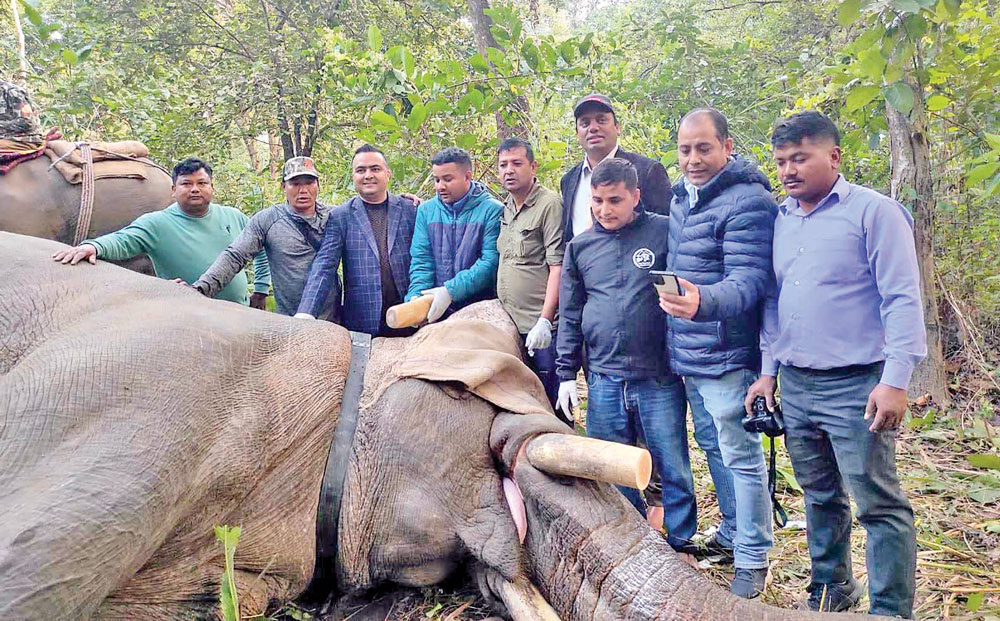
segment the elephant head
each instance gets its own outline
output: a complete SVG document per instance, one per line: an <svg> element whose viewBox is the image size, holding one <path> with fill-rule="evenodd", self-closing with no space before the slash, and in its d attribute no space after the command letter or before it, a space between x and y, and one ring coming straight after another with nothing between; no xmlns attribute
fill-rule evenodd
<svg viewBox="0 0 1000 621"><path fill-rule="evenodd" d="M685 564L607 480L639 486L649 479L649 457L643 450L579 437L550 413L515 413L500 409L461 386L406 378L392 383L363 415L358 431L342 516L338 555L338 579L347 590L363 590L384 581L419 586L439 582L463 564L471 564L484 594L502 600L515 620L552 619L762 619L803 618L803 613L778 610L731 595ZM453 320L474 317L507 334L516 352L518 333L496 303L480 303L453 316ZM398 342L392 342L390 358L401 356ZM525 368L524 382L534 380Z"/></svg>

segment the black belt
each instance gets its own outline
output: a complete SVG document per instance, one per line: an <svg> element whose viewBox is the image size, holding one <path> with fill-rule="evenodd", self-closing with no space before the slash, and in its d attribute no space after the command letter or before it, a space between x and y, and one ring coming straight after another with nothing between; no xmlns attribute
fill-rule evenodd
<svg viewBox="0 0 1000 621"><path fill-rule="evenodd" d="M849 365L847 366L824 369L816 369L791 365L781 365L781 367L788 368L801 373L819 376L849 375L873 372L877 369L881 369L884 365L884 361L878 361L873 363Z"/></svg>
<svg viewBox="0 0 1000 621"><path fill-rule="evenodd" d="M347 471L359 417L359 406L364 384L365 373L371 350L371 335L351 331L351 356L349 369L344 388L338 420L329 451L321 487L317 517L316 538L316 560L312 580L300 600L306 608L320 608L337 592L336 575L336 557L339 519Z"/></svg>

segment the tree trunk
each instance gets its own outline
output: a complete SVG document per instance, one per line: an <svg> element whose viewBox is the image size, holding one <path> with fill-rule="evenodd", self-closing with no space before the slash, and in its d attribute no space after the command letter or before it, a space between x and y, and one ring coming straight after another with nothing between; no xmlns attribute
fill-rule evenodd
<svg viewBox="0 0 1000 621"><path fill-rule="evenodd" d="M261 0L261 5L267 31L267 36L271 53L271 58L273 74L273 82L276 96L275 109L278 126L278 133L280 137L285 161L298 155L298 145L294 140L292 134L292 128L286 113L287 100L283 82L287 77L283 67L281 56L281 51L284 45L279 32L281 25L272 26L265 0Z"/></svg>
<svg viewBox="0 0 1000 621"><path fill-rule="evenodd" d="M922 285L923 308L928 352L927 358L916 368L910 387L911 395L931 394L936 403L943 406L950 404L943 348L934 261L933 227L935 206L929 149L926 136L922 94L920 87L913 87L916 98L911 118L901 113L890 105L886 104L891 154L891 196L904 204L909 202L907 194L915 193L912 203L915 223L914 227L915 243Z"/></svg>
<svg viewBox="0 0 1000 621"><path fill-rule="evenodd" d="M256 173L260 167L260 161L255 137L248 135L244 135L243 139L248 155L251 169Z"/></svg>
<svg viewBox="0 0 1000 621"><path fill-rule="evenodd" d="M500 48L492 34L490 27L493 21L483 12L490 7L488 0L467 0L470 19L472 23L478 51L484 58L488 58L487 49L491 47ZM498 137L502 140L513 135L527 136L527 129L521 119L513 126L509 125L500 110L495 113ZM514 106L522 117L527 115L529 108L526 97L522 95L514 97Z"/></svg>
<svg viewBox="0 0 1000 621"><path fill-rule="evenodd" d="M18 47L19 71L13 78L14 83L19 86L24 87L26 83L26 78L28 73L27 67L25 41L20 19L19 12L20 8L17 0L10 0L11 8Z"/></svg>
<svg viewBox="0 0 1000 621"><path fill-rule="evenodd" d="M281 142L273 133L269 132L268 135L269 151L270 155L269 162L269 171L272 178L277 178L282 168L284 159L282 159L283 151Z"/></svg>

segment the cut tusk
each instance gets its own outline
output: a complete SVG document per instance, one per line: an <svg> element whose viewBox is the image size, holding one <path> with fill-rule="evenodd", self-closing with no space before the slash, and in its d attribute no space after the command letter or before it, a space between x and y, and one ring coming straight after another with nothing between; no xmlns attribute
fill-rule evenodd
<svg viewBox="0 0 1000 621"><path fill-rule="evenodd" d="M390 307L386 313L386 323L390 328L397 329L411 327L416 325L422 322L426 319L434 297L433 295L425 295L407 302Z"/></svg>
<svg viewBox="0 0 1000 621"><path fill-rule="evenodd" d="M500 595L510 614L511 618L515 621L559 621L559 616L534 585L527 581L515 583L503 581Z"/></svg>
<svg viewBox="0 0 1000 621"><path fill-rule="evenodd" d="M567 434L547 433L535 437L526 444L526 457L535 468L553 474L579 477L644 490L649 483L652 469L651 457L646 450L623 444Z"/></svg>

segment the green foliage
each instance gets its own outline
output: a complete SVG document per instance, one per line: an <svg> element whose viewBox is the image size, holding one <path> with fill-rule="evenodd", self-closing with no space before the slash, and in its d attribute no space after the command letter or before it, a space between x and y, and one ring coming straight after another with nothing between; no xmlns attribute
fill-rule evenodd
<svg viewBox="0 0 1000 621"><path fill-rule="evenodd" d="M994 325L1000 306L1000 286L994 261L986 249L1000 237L995 212L1000 180L1000 142L990 130L1000 123L996 78L1000 74L999 25L996 14L981 0L893 0L889 1L845 0L838 3L837 15L840 25L849 28L848 35L823 62L820 71L825 80L815 85L813 94L803 96L796 107L823 109L839 120L843 133L845 171L851 179L887 192L888 187L886 107L894 108L922 126L929 140L935 181L936 223L934 230L938 270L948 291L957 299L968 300L977 321L985 320Z"/></svg>
<svg viewBox="0 0 1000 621"><path fill-rule="evenodd" d="M972 455L966 456L970 464L976 467L987 469L1000 470L1000 455L994 454L974 454Z"/></svg>
<svg viewBox="0 0 1000 621"><path fill-rule="evenodd" d="M496 0L486 11L495 44L479 48L463 3L427 0L371 6L313 0L275 0L264 4L245 0L191 6L172 0L157 4L130 0L19 0L25 18L32 93L44 111L43 123L62 127L69 138L140 139L163 164L192 154L208 158L216 166L217 199L250 213L281 198L277 175L281 162L292 153L312 153L323 176L322 196L333 203L352 195L348 156L362 142L377 144L389 156L395 189L431 193L427 160L440 147L455 144L471 150L479 179L493 183L498 124L523 129L536 146L540 180L553 188L562 172L582 156L575 139L570 106L582 94L594 91L609 93L619 110L623 146L659 159L677 179L676 124L694 106L713 105L726 112L738 152L755 159L777 187L768 138L775 119L791 110L813 108L830 113L841 127L845 174L852 180L888 192L889 152L886 111L894 108L925 124L937 179L935 240L945 289L981 309L977 321L1000 316L1000 287L989 255L1000 234L995 215L1000 188L1000 115L996 79L1000 74L1000 26L987 0L819 0L810 3L736 4L726 10L690 0L629 1L591 6L583 19L566 2L541 1L536 12L528 3ZM14 64L12 36L0 29L0 62Z"/></svg>
<svg viewBox="0 0 1000 621"><path fill-rule="evenodd" d="M225 525L221 526L215 526L214 530L216 538L224 547L224 571L222 575L219 601L222 614L225 621L240 621L240 611L234 573L234 556L241 532L241 527L231 527Z"/></svg>

